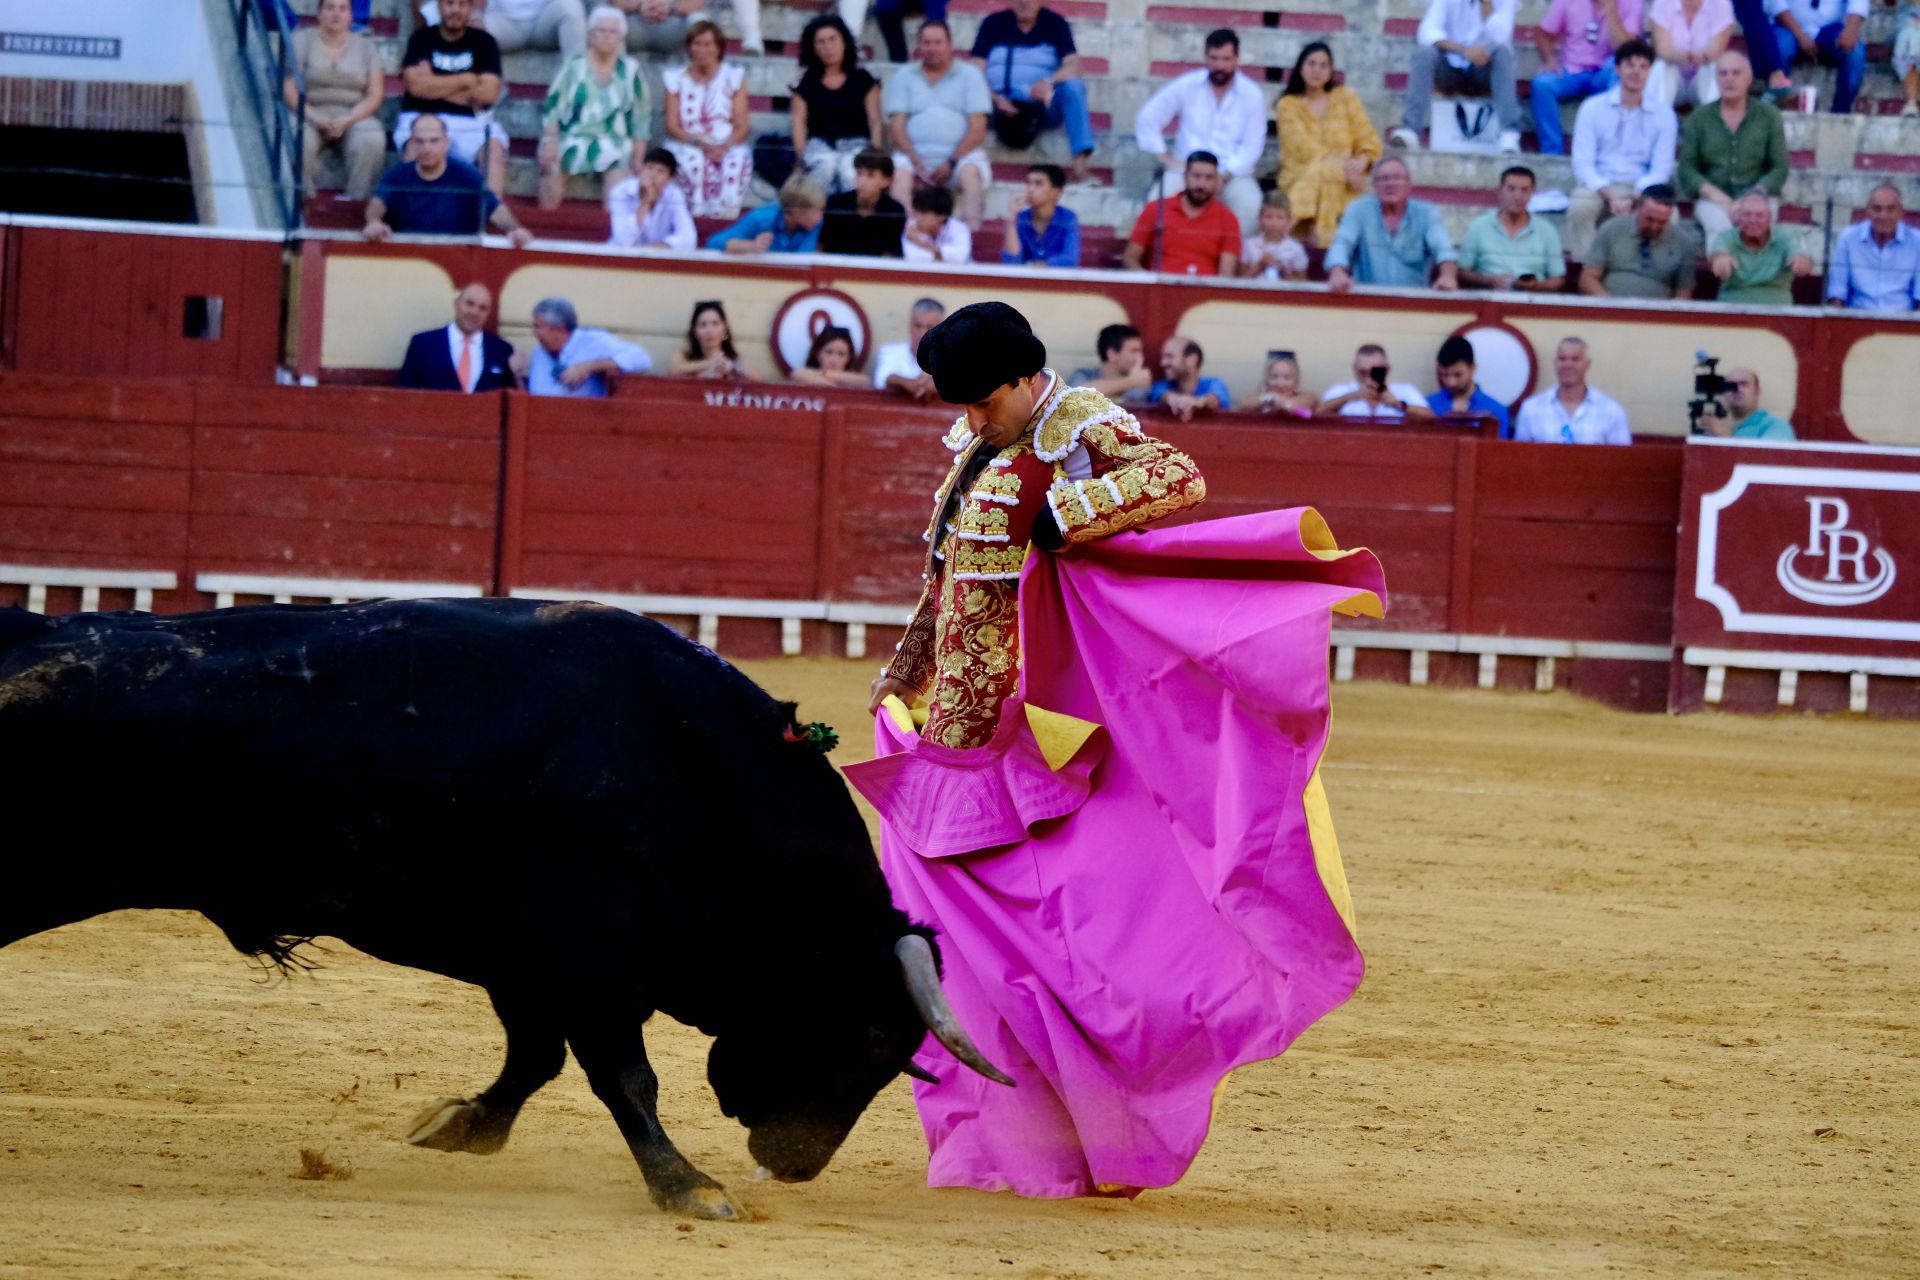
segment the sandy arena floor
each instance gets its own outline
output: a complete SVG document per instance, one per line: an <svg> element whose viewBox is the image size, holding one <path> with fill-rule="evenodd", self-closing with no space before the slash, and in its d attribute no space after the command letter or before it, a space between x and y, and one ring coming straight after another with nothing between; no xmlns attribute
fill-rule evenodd
<svg viewBox="0 0 1920 1280"><path fill-rule="evenodd" d="M655 1213L613 1125L574 1066L531 1103L508 1149L489 1159L411 1149L399 1137L428 1099L480 1087L497 1071L503 1038L479 991L337 949L313 977L264 985L197 915L122 913L0 950L0 1276L384 1277L835 1276L1483 1276L1590 1274L1842 1276L1920 1273L1920 726L1839 719L1626 716L1566 695L1489 694L1361 685L1339 689L1327 776L1372 970L1356 999L1311 1030L1287 1057L1236 1074L1203 1155L1182 1185L1137 1201L1040 1202L923 1187L924 1149L904 1080L884 1091L822 1179L801 1188L754 1183L741 1129L720 1116L704 1082L705 1039L662 1020L651 1036L669 1132L759 1219L738 1225L687 1224ZM796 660L751 665L757 679L850 732L855 754L869 663ZM74 814L75 831L134 838L151 814ZM296 1180L303 1146L352 1174L346 1180Z"/></svg>

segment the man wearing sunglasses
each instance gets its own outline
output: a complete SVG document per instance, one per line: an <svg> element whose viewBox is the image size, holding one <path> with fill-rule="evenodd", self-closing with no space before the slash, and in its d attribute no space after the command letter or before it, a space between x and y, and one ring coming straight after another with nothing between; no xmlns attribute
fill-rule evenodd
<svg viewBox="0 0 1920 1280"><path fill-rule="evenodd" d="M1647 187L1635 200L1631 217L1615 217L1601 226L1584 256L1580 292L1591 296L1686 300L1693 296L1695 267L1702 248L1700 238L1690 225L1674 218L1675 192L1665 183Z"/></svg>

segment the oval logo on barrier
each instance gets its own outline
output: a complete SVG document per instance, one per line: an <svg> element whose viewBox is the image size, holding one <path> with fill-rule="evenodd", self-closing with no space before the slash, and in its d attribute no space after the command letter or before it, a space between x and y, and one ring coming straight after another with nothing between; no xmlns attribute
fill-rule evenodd
<svg viewBox="0 0 1920 1280"><path fill-rule="evenodd" d="M774 316L770 344L773 356L784 374L805 365L814 341L827 328L843 328L851 335L854 351L853 368L862 368L870 352L871 332L867 316L857 301L842 291L826 288L812 288L794 294L783 303Z"/></svg>

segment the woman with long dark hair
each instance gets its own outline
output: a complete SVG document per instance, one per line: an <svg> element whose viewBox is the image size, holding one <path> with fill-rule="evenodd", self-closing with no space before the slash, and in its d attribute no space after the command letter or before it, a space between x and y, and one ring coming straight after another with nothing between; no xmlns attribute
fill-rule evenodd
<svg viewBox="0 0 1920 1280"><path fill-rule="evenodd" d="M842 17L829 12L809 21L799 40L800 78L792 87L790 102L791 130L796 164L832 195L853 189L853 159L863 149L883 147L879 80L858 64L857 44Z"/></svg>
<svg viewBox="0 0 1920 1280"><path fill-rule="evenodd" d="M864 389L870 386L868 378L858 370L853 337L846 328L827 326L814 338L804 365L793 370L791 376L796 383Z"/></svg>
<svg viewBox="0 0 1920 1280"><path fill-rule="evenodd" d="M722 302L715 300L704 300L694 304L684 349L673 351L670 362L671 372L676 375L715 379L745 380L749 377L735 349L728 320Z"/></svg>
<svg viewBox="0 0 1920 1280"><path fill-rule="evenodd" d="M1295 221L1295 235L1304 241L1310 234L1322 248L1330 243L1346 204L1367 189L1369 170L1382 154L1382 141L1357 93L1336 83L1332 51L1325 42L1315 41L1303 47L1276 107L1281 167L1276 186L1288 196Z"/></svg>

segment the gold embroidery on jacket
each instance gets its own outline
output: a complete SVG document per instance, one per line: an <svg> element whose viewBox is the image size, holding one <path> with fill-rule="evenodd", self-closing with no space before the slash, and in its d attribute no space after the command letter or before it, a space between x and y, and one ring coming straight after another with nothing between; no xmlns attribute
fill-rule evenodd
<svg viewBox="0 0 1920 1280"><path fill-rule="evenodd" d="M937 626L935 679L929 698L929 718L923 736L948 747L962 748L982 746L992 738L999 721L1000 709L1016 687L1019 674L1017 581L955 582Z"/></svg>
<svg viewBox="0 0 1920 1280"><path fill-rule="evenodd" d="M1085 542L1154 521L1202 501L1206 493L1205 481L1190 457L1169 444L1105 422L1088 423L1079 439L1093 460L1093 476L1075 481L1058 472L1049 493L1049 505L1068 543Z"/></svg>
<svg viewBox="0 0 1920 1280"><path fill-rule="evenodd" d="M1133 416L1090 388L1054 393L1049 411L1035 431L999 452L979 474L956 507L951 530L928 527L928 583L889 673L927 691L929 714L925 737L952 748L978 747L992 740L1002 707L1019 683L1018 578L1031 547L1007 540L1023 484L1012 463L1030 451L1052 466L1053 482L1043 497L1065 539L1076 544L1142 525L1197 503L1205 497L1205 483L1190 456L1142 433ZM936 496L933 520L937 522L975 438L962 417L943 440L958 456ZM1092 475L1080 481L1067 477L1064 464L1078 448L1085 448Z"/></svg>

